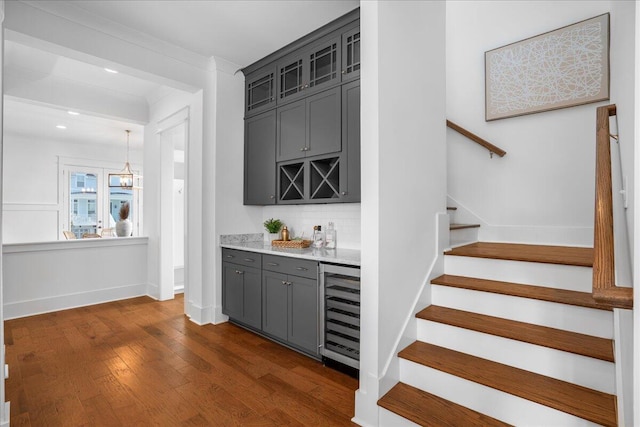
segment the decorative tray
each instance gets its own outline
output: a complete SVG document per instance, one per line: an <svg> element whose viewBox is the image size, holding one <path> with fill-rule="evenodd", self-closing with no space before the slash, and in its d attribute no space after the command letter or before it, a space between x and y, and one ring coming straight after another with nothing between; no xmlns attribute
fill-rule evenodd
<svg viewBox="0 0 640 427"><path fill-rule="evenodd" d="M310 240L290 240L286 241L282 240L272 240L271 245L276 247L293 248L307 248L311 245L312 241Z"/></svg>

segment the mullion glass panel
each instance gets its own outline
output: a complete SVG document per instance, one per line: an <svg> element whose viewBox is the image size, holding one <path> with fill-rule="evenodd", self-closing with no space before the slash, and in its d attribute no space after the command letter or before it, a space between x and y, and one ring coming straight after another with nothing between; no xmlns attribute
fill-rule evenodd
<svg viewBox="0 0 640 427"><path fill-rule="evenodd" d="M248 110L252 110L261 106L265 105L271 101L273 97L273 74L270 74L248 85Z"/></svg>
<svg viewBox="0 0 640 427"><path fill-rule="evenodd" d="M280 68L280 97L281 99L299 92L301 90L302 82L302 59Z"/></svg>
<svg viewBox="0 0 640 427"><path fill-rule="evenodd" d="M310 81L309 85L312 87L329 81L337 77L337 43L332 44L332 45L311 54L310 57Z"/></svg>

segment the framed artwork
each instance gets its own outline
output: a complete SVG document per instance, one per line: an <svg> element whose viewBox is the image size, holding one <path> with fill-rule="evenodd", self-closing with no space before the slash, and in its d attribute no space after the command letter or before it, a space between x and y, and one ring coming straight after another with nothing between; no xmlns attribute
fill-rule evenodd
<svg viewBox="0 0 640 427"><path fill-rule="evenodd" d="M607 13L571 25L485 52L485 120L488 121L580 105L609 99L609 14Z"/></svg>

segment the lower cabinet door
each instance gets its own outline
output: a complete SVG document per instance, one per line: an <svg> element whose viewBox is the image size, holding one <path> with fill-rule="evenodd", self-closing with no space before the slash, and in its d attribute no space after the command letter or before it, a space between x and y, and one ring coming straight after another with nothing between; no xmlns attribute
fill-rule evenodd
<svg viewBox="0 0 640 427"><path fill-rule="evenodd" d="M262 317L262 297L261 274L261 270L253 268L241 268L243 279L243 310L242 321L248 325L257 329L261 329Z"/></svg>
<svg viewBox="0 0 640 427"><path fill-rule="evenodd" d="M243 315L243 300L244 296L243 283L243 276L239 273L240 269L240 266L229 263L223 263L223 313L234 319L240 320Z"/></svg>
<svg viewBox="0 0 640 427"><path fill-rule="evenodd" d="M287 340L287 330L288 324L287 320L288 290L288 284L287 275L268 271L263 271L262 280L262 330L267 333L285 341Z"/></svg>
<svg viewBox="0 0 640 427"><path fill-rule="evenodd" d="M288 338L289 342L317 356L319 350L318 333L318 313L319 309L318 302L318 284L317 280L304 278L293 276L288 276L289 283L288 287L289 305L288 327L289 331Z"/></svg>

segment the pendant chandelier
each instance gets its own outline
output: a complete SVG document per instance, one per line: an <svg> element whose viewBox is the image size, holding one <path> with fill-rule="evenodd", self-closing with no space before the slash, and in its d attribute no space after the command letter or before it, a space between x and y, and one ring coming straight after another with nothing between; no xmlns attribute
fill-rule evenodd
<svg viewBox="0 0 640 427"><path fill-rule="evenodd" d="M135 175L131 169L129 161L129 144L130 130L125 130L127 137L127 144L126 161L123 170L118 173L110 173L108 177L109 187L114 188L126 189L130 190L137 189L142 189L141 184L140 186L142 176Z"/></svg>

